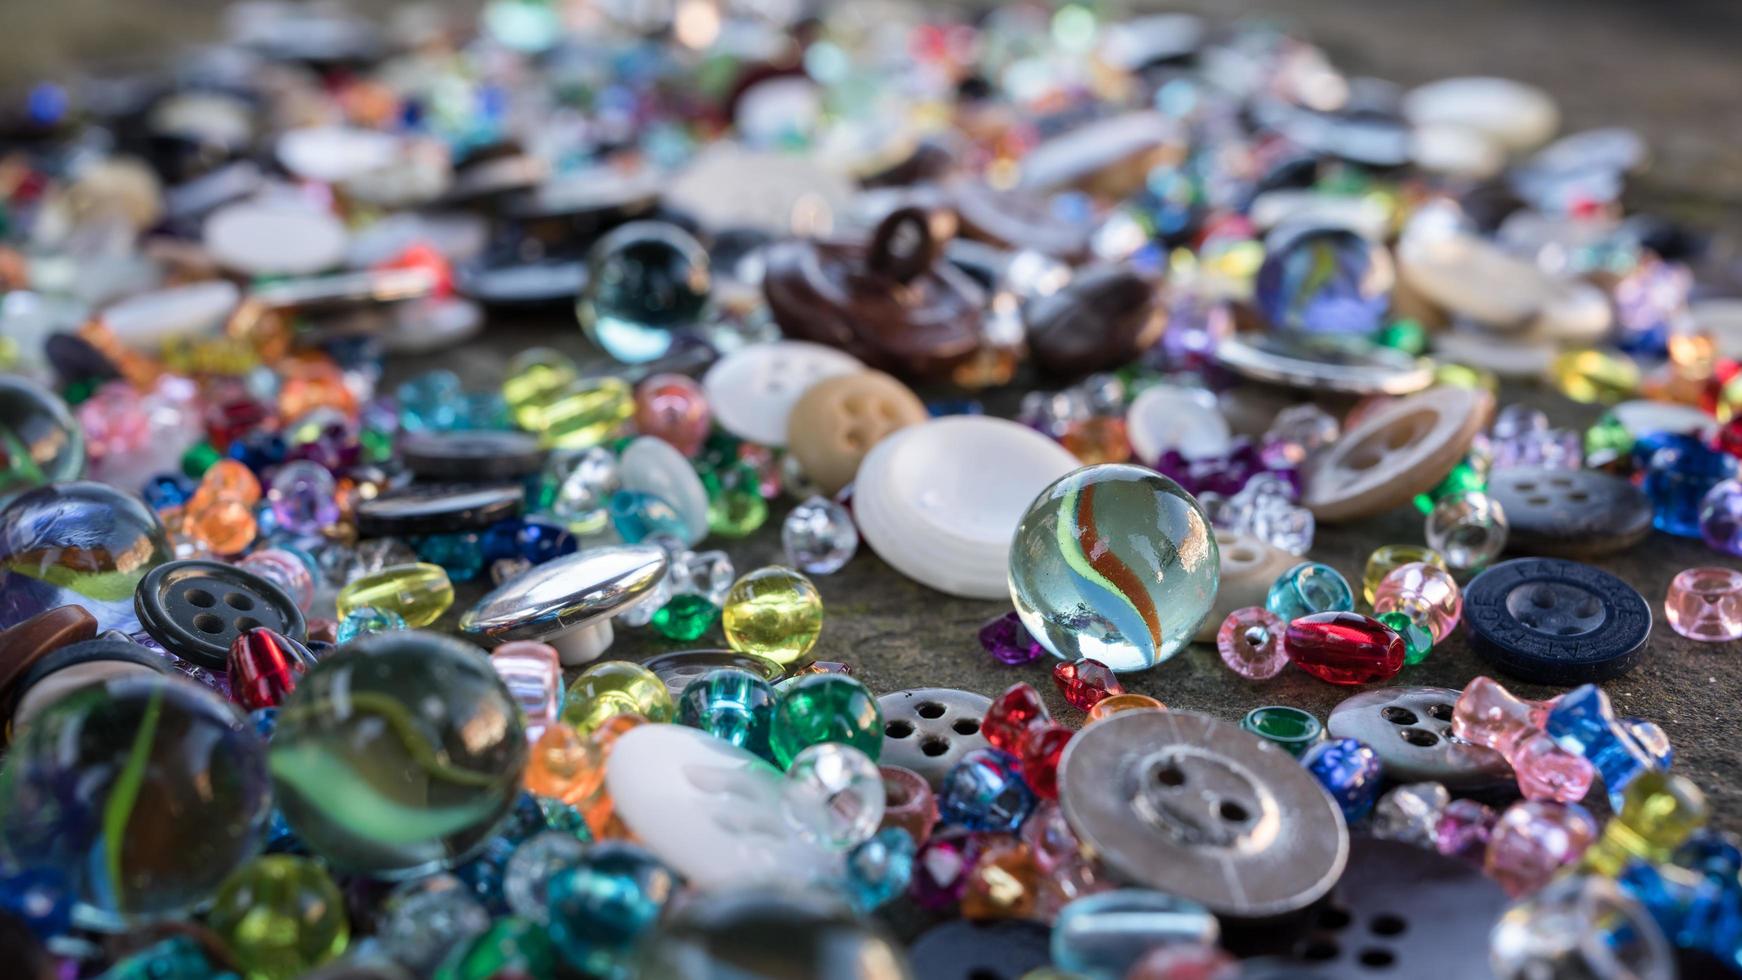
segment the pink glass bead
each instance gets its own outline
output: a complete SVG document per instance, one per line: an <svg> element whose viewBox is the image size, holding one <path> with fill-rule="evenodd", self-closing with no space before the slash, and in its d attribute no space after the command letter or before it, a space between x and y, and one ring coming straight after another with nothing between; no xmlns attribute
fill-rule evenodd
<svg viewBox="0 0 1742 980"><path fill-rule="evenodd" d="M983 848L980 836L963 831L954 831L929 838L916 853L909 894L917 905L935 911L945 911L959 903Z"/></svg>
<svg viewBox="0 0 1742 980"><path fill-rule="evenodd" d="M294 553L280 548L265 548L251 553L240 560L238 565L281 587L299 608L307 612L313 603L315 591L314 579L309 565Z"/></svg>
<svg viewBox="0 0 1742 980"><path fill-rule="evenodd" d="M317 463L305 460L295 460L278 467L269 480L267 496L274 517L282 528L300 535L317 535L338 521L340 512L336 498L337 484L329 470Z"/></svg>
<svg viewBox="0 0 1742 980"><path fill-rule="evenodd" d="M1277 675L1289 663L1283 642L1286 625L1280 618L1263 607L1254 606L1238 609L1228 615L1216 634L1216 646L1223 662L1233 671L1245 677L1257 680L1269 679Z"/></svg>
<svg viewBox="0 0 1742 980"><path fill-rule="evenodd" d="M1190 943L1177 943L1156 947L1145 954L1125 973L1125 980L1232 980L1241 973L1239 963L1228 953L1215 946L1203 946Z"/></svg>
<svg viewBox="0 0 1742 980"><path fill-rule="evenodd" d="M1099 661L1088 658L1083 658L1073 662L1061 662L1053 668L1053 681L1067 702L1081 710L1087 711L1100 701L1109 696L1124 692L1124 688L1111 668Z"/></svg>
<svg viewBox="0 0 1742 980"><path fill-rule="evenodd" d="M1596 775L1589 761L1562 748L1541 729L1552 702L1536 702L1516 697L1490 677L1476 677L1466 687L1453 711L1453 733L1463 740L1498 751L1512 765L1522 794L1528 799L1576 802L1586 795Z"/></svg>
<svg viewBox="0 0 1742 980"><path fill-rule="evenodd" d="M1528 799L1514 804L1500 816L1491 834L1484 863L1485 872L1515 898L1535 892L1548 882L1560 868L1578 860L1598 836L1598 824L1583 806Z"/></svg>
<svg viewBox="0 0 1742 980"><path fill-rule="evenodd" d="M982 721L981 732L993 747L1013 755L1020 753L1029 728L1050 722L1050 716L1038 690L1031 685L1019 682L1009 688L992 703Z"/></svg>
<svg viewBox="0 0 1742 980"><path fill-rule="evenodd" d="M684 375L665 373L649 377L640 384L635 395L635 423L640 432L663 439L688 456L696 456L710 431L711 413L702 389L695 381Z"/></svg>
<svg viewBox="0 0 1742 980"><path fill-rule="evenodd" d="M1313 614L1295 619L1287 625L1284 635L1284 646L1288 659L1313 676L1332 684L1354 686L1387 680L1397 675L1405 664L1407 644L1396 632L1374 619L1353 612L1339 611Z"/></svg>
<svg viewBox="0 0 1742 980"><path fill-rule="evenodd" d="M885 810L879 830L894 827L905 830L917 844L924 844L929 838L938 818L934 792L928 782L916 772L902 767L885 765L879 768L885 790Z"/></svg>
<svg viewBox="0 0 1742 980"><path fill-rule="evenodd" d="M149 417L142 409L142 400L137 390L126 381L114 380L102 385L76 409L76 415L84 434L87 452L92 465L100 465L105 459L124 455L144 447L148 442L151 429Z"/></svg>
<svg viewBox="0 0 1742 980"><path fill-rule="evenodd" d="M1490 807L1472 799L1454 799L1443 809L1435 828L1435 847L1441 854L1464 859L1480 865L1484 861L1487 848L1498 814Z"/></svg>
<svg viewBox="0 0 1742 980"><path fill-rule="evenodd" d="M1020 828L1020 837L1033 854L1036 865L1044 874L1053 875L1069 865L1084 860L1081 844L1065 817L1059 804L1054 800L1041 801Z"/></svg>
<svg viewBox="0 0 1742 980"><path fill-rule="evenodd" d="M521 710L528 742L536 742L548 727L556 723L559 716L563 686L562 668L557 650L547 644L531 641L512 641L495 648L490 657L492 666Z"/></svg>
<svg viewBox="0 0 1742 980"><path fill-rule="evenodd" d="M1461 592L1456 582L1447 570L1428 563L1412 562L1395 568L1385 576L1375 590L1372 605L1376 616L1389 612L1402 612L1413 622L1427 629L1436 644L1442 642L1460 622L1462 607Z"/></svg>
<svg viewBox="0 0 1742 980"><path fill-rule="evenodd" d="M1665 600L1665 615L1674 630L1687 638L1708 642L1724 642L1742 638L1742 572L1718 567L1700 567L1684 570L1673 579Z"/></svg>

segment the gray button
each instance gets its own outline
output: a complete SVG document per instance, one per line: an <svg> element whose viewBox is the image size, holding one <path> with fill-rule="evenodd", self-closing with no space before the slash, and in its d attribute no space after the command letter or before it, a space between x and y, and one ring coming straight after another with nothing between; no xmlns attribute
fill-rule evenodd
<svg viewBox="0 0 1742 980"><path fill-rule="evenodd" d="M1498 469L1490 478L1488 493L1502 507L1509 524L1508 550L1529 554L1577 557L1602 555L1626 549L1644 539L1652 530L1653 507L1644 492L1627 480L1599 471L1528 467Z"/></svg>
<svg viewBox="0 0 1742 980"><path fill-rule="evenodd" d="M885 735L879 762L909 769L919 774L935 787L947 773L966 753L989 745L980 731L980 724L991 703L990 698L972 692L941 688L923 688L892 692L877 698L884 720Z"/></svg>
<svg viewBox="0 0 1742 980"><path fill-rule="evenodd" d="M1333 738L1354 738L1372 747L1382 763L1386 777L1397 782L1438 781L1453 791L1493 787L1512 779L1511 768L1497 752L1452 738L1452 714L1460 693L1455 690L1430 687L1393 687L1362 692L1343 701L1330 713L1327 728Z"/></svg>

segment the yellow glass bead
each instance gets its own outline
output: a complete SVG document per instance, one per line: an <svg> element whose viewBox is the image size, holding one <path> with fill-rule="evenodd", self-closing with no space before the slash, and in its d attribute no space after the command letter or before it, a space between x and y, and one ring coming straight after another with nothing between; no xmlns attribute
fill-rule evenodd
<svg viewBox="0 0 1742 980"><path fill-rule="evenodd" d="M584 449L603 444L631 419L635 408L632 388L625 380L614 377L576 381L556 392L538 411L538 429L542 444L549 448Z"/></svg>
<svg viewBox="0 0 1742 980"><path fill-rule="evenodd" d="M1442 363L1435 367L1435 383L1456 387L1485 390L1494 393L1498 393L1498 377L1492 372L1458 364Z"/></svg>
<svg viewBox="0 0 1742 980"><path fill-rule="evenodd" d="M583 735L590 735L612 717L623 714L634 714L656 723L669 722L675 715L675 704L665 683L650 670L637 664L624 661L605 661L588 666L567 689L561 718L563 722Z"/></svg>
<svg viewBox="0 0 1742 980"><path fill-rule="evenodd" d="M1636 362L1622 354L1595 350L1578 350L1562 354L1552 363L1549 374L1554 385L1567 397L1581 403L1617 403L1633 396L1641 384L1641 371Z"/></svg>
<svg viewBox="0 0 1742 980"><path fill-rule="evenodd" d="M509 374L502 386L502 394L516 425L529 431L540 431L543 427L543 411L556 394L576 379L578 373L574 362L560 352L547 348L532 348L517 356L509 365Z"/></svg>
<svg viewBox="0 0 1742 980"><path fill-rule="evenodd" d="M352 580L339 591L336 600L337 617L342 620L355 610L365 607L396 613L412 628L424 627L436 622L454 601L454 590L445 569L431 563L410 563L391 566Z"/></svg>
<svg viewBox="0 0 1742 980"><path fill-rule="evenodd" d="M738 579L727 593L722 610L722 623L729 646L736 651L758 655L788 667L803 662L815 644L822 628L823 606L820 595L809 579L794 570L781 566L768 566L748 573Z"/></svg>
<svg viewBox="0 0 1742 980"><path fill-rule="evenodd" d="M1607 876L1616 876L1632 859L1660 865L1668 861L1674 851L1709 820L1709 808L1702 792L1690 779L1659 771L1648 771L1637 776L1625 789L1621 811L1607 822L1600 838L1584 855L1584 865L1588 869Z"/></svg>
<svg viewBox="0 0 1742 980"><path fill-rule="evenodd" d="M1393 570L1403 565L1418 562L1432 565L1447 571L1445 559L1435 550L1426 546L1402 544L1380 546L1369 556L1364 569L1362 581L1364 599L1370 607L1375 598L1378 585Z"/></svg>
<svg viewBox="0 0 1742 980"><path fill-rule="evenodd" d="M1166 710L1165 704L1154 698L1143 694L1127 692L1106 697L1094 705L1088 713L1086 725L1120 713L1135 710Z"/></svg>

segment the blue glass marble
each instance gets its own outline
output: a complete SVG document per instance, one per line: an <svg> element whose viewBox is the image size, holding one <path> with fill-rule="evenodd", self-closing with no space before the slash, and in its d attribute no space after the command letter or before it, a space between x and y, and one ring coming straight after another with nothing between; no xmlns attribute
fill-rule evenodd
<svg viewBox="0 0 1742 980"><path fill-rule="evenodd" d="M1666 767L1638 741L1634 733L1614 713L1608 696L1594 684L1586 684L1561 696L1543 721L1543 729L1564 749L1584 756L1600 774L1616 812L1620 810L1625 787L1641 773Z"/></svg>
<svg viewBox="0 0 1742 980"><path fill-rule="evenodd" d="M46 866L27 866L10 872L0 871L0 908L22 920L37 937L45 940L64 934L71 928L75 898L72 886L66 875L57 869Z"/></svg>
<svg viewBox="0 0 1742 980"><path fill-rule="evenodd" d="M773 761L769 738L777 696L772 686L762 677L738 668L724 667L712 670L690 682L678 698L677 715L678 723L707 732L717 738Z"/></svg>
<svg viewBox="0 0 1742 980"><path fill-rule="evenodd" d="M669 503L649 493L625 490L619 490L610 497L608 511L612 524L624 542L632 544L655 537L668 536L684 541L688 535L688 525Z"/></svg>
<svg viewBox="0 0 1742 980"><path fill-rule="evenodd" d="M405 431L441 431L459 428L466 408L465 393L459 377L451 371L437 370L417 376L399 385L395 392L399 407L399 425Z"/></svg>
<svg viewBox="0 0 1742 980"><path fill-rule="evenodd" d="M1654 514L1653 523L1658 529L1677 536L1701 538L1700 518L1702 505L1708 492L1721 482L1736 477L1738 465L1736 458L1695 441L1679 440L1674 444L1658 450L1650 456L1642 488L1653 503Z"/></svg>
<svg viewBox="0 0 1742 980"><path fill-rule="evenodd" d="M578 547L577 539L567 528L554 522L536 519L511 518L494 524L483 533L480 544L483 562L486 566L502 559L521 558L535 565L575 552Z"/></svg>
<svg viewBox="0 0 1742 980"><path fill-rule="evenodd" d="M1327 565L1315 562L1302 562L1292 567L1273 583L1266 596L1266 609L1286 622L1316 613L1354 610L1354 596L1351 586L1339 572Z"/></svg>
<svg viewBox="0 0 1742 980"><path fill-rule="evenodd" d="M0 510L0 629L11 627L49 608L69 604L83 606L97 619L99 630L138 631L139 623L134 610L134 589L149 570L172 557L165 530L157 515L137 497L95 481L45 485L22 493Z"/></svg>
<svg viewBox="0 0 1742 980"><path fill-rule="evenodd" d="M912 836L902 827L887 827L853 848L846 857L842 887L848 901L860 914L867 914L903 895L911 881L917 848Z"/></svg>
<svg viewBox="0 0 1742 980"><path fill-rule="evenodd" d="M183 506L191 497L196 487L195 482L178 473L163 473L151 478L141 489L141 497L153 510L161 512L169 508Z"/></svg>
<svg viewBox="0 0 1742 980"><path fill-rule="evenodd" d="M1037 804L1036 796L1020 775L1020 763L1014 756L993 748L980 748L967 753L945 776L937 788L936 796L940 821L980 831L1014 832Z"/></svg>
<svg viewBox="0 0 1742 980"><path fill-rule="evenodd" d="M629 843L609 842L595 845L577 865L554 876L547 885L549 904L549 935L565 960L576 969L591 974L610 974L620 957L654 926L677 887L676 875L644 850Z"/></svg>
<svg viewBox="0 0 1742 980"><path fill-rule="evenodd" d="M1267 243L1266 256L1256 276L1254 302L1274 328L1306 332L1369 335L1382 328L1394 285L1393 266L1383 246L1343 227L1315 226L1274 232Z"/></svg>
<svg viewBox="0 0 1742 980"><path fill-rule="evenodd" d="M1314 746L1301 756L1301 763L1314 776L1337 803L1351 826L1363 819L1371 812L1382 791L1382 769L1378 755L1371 747L1357 740L1344 738L1330 740Z"/></svg>
<svg viewBox="0 0 1742 980"><path fill-rule="evenodd" d="M482 573L487 564L480 534L476 532L454 532L450 533L427 535L411 539L410 543L420 559L443 568L451 582L468 582L477 579Z"/></svg>

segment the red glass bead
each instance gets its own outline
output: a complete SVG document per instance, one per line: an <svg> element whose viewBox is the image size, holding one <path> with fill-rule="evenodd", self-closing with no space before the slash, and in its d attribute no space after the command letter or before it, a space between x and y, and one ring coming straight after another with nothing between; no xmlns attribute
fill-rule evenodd
<svg viewBox="0 0 1742 980"><path fill-rule="evenodd" d="M1110 667L1103 663L1089 658L1085 658L1072 662L1062 662L1054 666L1053 677L1055 683L1067 702L1080 709L1086 711L1108 696L1125 692L1123 687Z"/></svg>
<svg viewBox="0 0 1742 980"><path fill-rule="evenodd" d="M1017 683L1009 688L992 703L982 721L981 732L993 747L1013 755L1020 755L1029 728L1050 722L1050 716L1037 689L1026 683Z"/></svg>
<svg viewBox="0 0 1742 980"><path fill-rule="evenodd" d="M301 655L285 637L266 627L257 627L240 634L230 647L227 666L232 700L248 711L269 707L278 707L295 687L298 678L306 668Z"/></svg>
<svg viewBox="0 0 1742 980"><path fill-rule="evenodd" d="M1287 655L1300 668L1328 683L1353 686L1388 680L1397 675L1405 664L1407 645L1400 635L1375 619L1351 612L1325 612L1294 619L1288 626L1284 642Z"/></svg>
<svg viewBox="0 0 1742 980"><path fill-rule="evenodd" d="M1030 729L1023 743L1020 759L1022 778L1036 794L1044 799L1057 799L1059 791L1057 771L1062 754L1075 732L1063 725L1044 723Z"/></svg>

